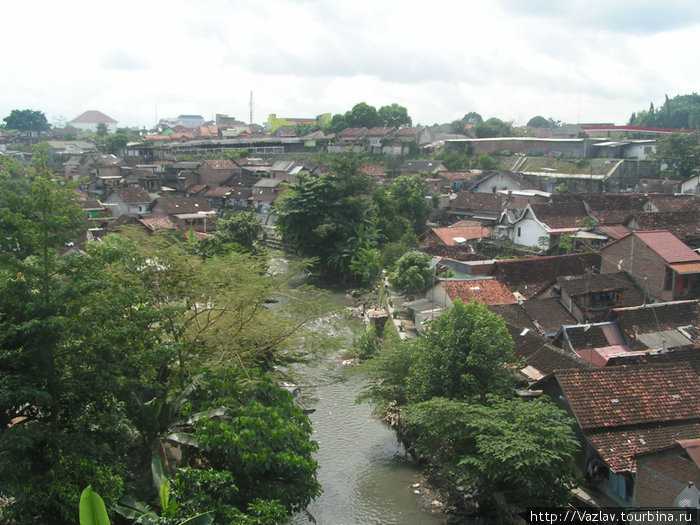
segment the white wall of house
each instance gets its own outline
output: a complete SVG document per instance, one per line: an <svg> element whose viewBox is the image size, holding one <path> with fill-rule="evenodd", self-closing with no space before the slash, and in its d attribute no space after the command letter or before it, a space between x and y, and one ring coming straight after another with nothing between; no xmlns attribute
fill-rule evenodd
<svg viewBox="0 0 700 525"><path fill-rule="evenodd" d="M98 122L70 122L69 124L71 127L79 129L79 130L95 132L97 131ZM118 123L105 123L107 127L108 132L112 133L116 131Z"/></svg>
<svg viewBox="0 0 700 525"><path fill-rule="evenodd" d="M510 240L515 244L522 246L531 247L535 246L547 250L549 247L549 242L544 246L540 246L540 238L545 236L549 241L549 232L536 220L528 216L514 223L510 235Z"/></svg>
<svg viewBox="0 0 700 525"><path fill-rule="evenodd" d="M651 155L656 152L656 144L648 144L631 144L624 146L623 151L623 157L627 159L648 160Z"/></svg>
<svg viewBox="0 0 700 525"><path fill-rule="evenodd" d="M452 306L452 302L447 293L442 283L438 282L437 284L427 291L424 298L433 301L438 305L444 308L448 309Z"/></svg>
<svg viewBox="0 0 700 525"><path fill-rule="evenodd" d="M700 193L700 175L695 176L690 178L684 181L680 184L680 192L687 194L696 194Z"/></svg>
<svg viewBox="0 0 700 525"><path fill-rule="evenodd" d="M508 190L513 191L522 189L521 186L514 181L509 177L499 172L495 174L491 177L484 181L479 183L472 191L482 193L493 193L499 190Z"/></svg>

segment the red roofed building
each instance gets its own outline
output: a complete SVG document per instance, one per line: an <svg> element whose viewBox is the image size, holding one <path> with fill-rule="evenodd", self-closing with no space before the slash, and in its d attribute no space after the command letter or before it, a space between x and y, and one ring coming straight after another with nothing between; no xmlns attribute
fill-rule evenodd
<svg viewBox="0 0 700 525"><path fill-rule="evenodd" d="M638 455L675 445L677 440L696 439L700 436L700 378L688 363L625 366L592 369L560 370L536 385L541 388L574 416L578 424L577 433L582 442L581 454L576 465L595 486L621 506L633 506Z"/></svg>
<svg viewBox="0 0 700 525"><path fill-rule="evenodd" d="M109 132L113 132L116 130L118 122L112 118L97 110L89 110L67 123L72 127L88 131L96 131L98 124L102 123L106 125Z"/></svg>
<svg viewBox="0 0 700 525"><path fill-rule="evenodd" d="M600 252L602 257L601 273L613 273L619 271L625 271L645 290L648 296L665 301L696 298L700 297L700 256L667 230L634 232L602 248Z"/></svg>
<svg viewBox="0 0 700 525"><path fill-rule="evenodd" d="M434 301L439 305L449 309L458 298L465 305L473 300L478 300L488 305L516 304L517 300L507 287L499 281L495 279L470 279L466 280L450 279L446 279L440 281L431 289L426 293L426 297Z"/></svg>
<svg viewBox="0 0 700 525"><path fill-rule="evenodd" d="M481 226L470 226L466 227L458 227L432 228L419 236L418 239L420 248L436 246L463 246L469 241L477 240L490 237L490 232L489 228Z"/></svg>

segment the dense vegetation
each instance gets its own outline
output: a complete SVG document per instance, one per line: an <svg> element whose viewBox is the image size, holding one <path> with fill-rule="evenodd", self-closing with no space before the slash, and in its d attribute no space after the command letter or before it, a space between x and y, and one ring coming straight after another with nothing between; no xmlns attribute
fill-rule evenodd
<svg viewBox="0 0 700 525"><path fill-rule="evenodd" d="M373 403L380 414L387 410L398 415L400 433L411 450L437 468L457 485L462 486L477 501L486 501L494 490L507 491L516 500L527 502L528 506L561 505L567 501L573 480L569 464L577 445L572 428L572 420L546 398L526 403L515 396L517 362L512 352L513 343L502 318L490 312L483 303L473 302L465 305L457 300L449 310L431 322L419 338L402 341L389 337L383 347L366 365L373 382L360 397Z"/></svg>
<svg viewBox="0 0 700 525"><path fill-rule="evenodd" d="M416 243L416 235L426 230L428 216L437 204L434 198L426 198L428 187L423 175L397 177L387 186L377 186L360 171L360 159L352 154L343 154L332 160L332 171L313 178L301 178L298 182L288 184L287 190L274 202L278 215L277 228L283 240L295 249L300 256L316 258L320 270L329 278L335 278L347 283L369 283L378 276L382 267L388 267Z"/></svg>
<svg viewBox="0 0 700 525"><path fill-rule="evenodd" d="M0 517L4 523L76 523L79 496L88 484L102 497L112 518L174 524L199 515L207 523L278 523L290 512L304 508L319 492L310 423L289 394L270 379L271 370L304 333L304 326L324 308L321 300L302 301L290 282L297 275L268 269L265 259L255 254L255 232L233 220L224 222L220 239L205 247L174 235L148 236L126 230L85 246L85 253L66 253L67 243L87 227L73 191L64 182L52 180L45 148L37 148L31 170L5 157L0 158L0 469ZM285 297L274 309L264 307L272 297Z"/></svg>
<svg viewBox="0 0 700 525"><path fill-rule="evenodd" d="M663 104L657 108L651 102L648 110L641 110L632 114L628 125L677 129L691 129L696 130L700 129L700 96L696 93L684 95L679 95L670 99L666 96Z"/></svg>

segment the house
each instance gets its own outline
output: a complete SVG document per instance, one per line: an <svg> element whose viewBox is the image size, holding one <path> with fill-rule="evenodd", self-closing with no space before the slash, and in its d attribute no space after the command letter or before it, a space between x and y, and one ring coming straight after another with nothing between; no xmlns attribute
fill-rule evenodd
<svg viewBox="0 0 700 525"><path fill-rule="evenodd" d="M565 351L552 345L548 339L539 335L528 329L521 328L506 322L506 326L514 343L514 355L521 360L522 366L519 373L531 384L552 374L556 370L565 369L594 368L591 364L581 359L574 353Z"/></svg>
<svg viewBox="0 0 700 525"><path fill-rule="evenodd" d="M667 351L680 348L693 347L700 344L700 299L654 303L628 307L618 307L613 310L613 316L625 340L625 344L634 350L646 351L655 350Z"/></svg>
<svg viewBox="0 0 700 525"><path fill-rule="evenodd" d="M474 182L484 175L479 171L440 171L430 177L427 181L431 187L431 191L436 194L444 194L450 192L460 192L467 189L472 186Z"/></svg>
<svg viewBox="0 0 700 525"><path fill-rule="evenodd" d="M133 216L147 214L149 213L149 207L152 201L151 197L142 188L114 188L103 203L111 212L113 216L131 215Z"/></svg>
<svg viewBox="0 0 700 525"><path fill-rule="evenodd" d="M469 241L478 241L484 238L490 237L490 232L489 228L478 225L473 226L459 227L432 228L418 236L419 248L423 248L435 246L461 246L466 247Z"/></svg>
<svg viewBox="0 0 700 525"><path fill-rule="evenodd" d="M508 230L510 240L515 244L528 247L536 247L546 250L558 244L562 235L574 235L580 230L584 229L586 224L585 219L589 217L584 203L552 203L528 204L523 214L510 225Z"/></svg>
<svg viewBox="0 0 700 525"><path fill-rule="evenodd" d="M587 209L589 215L599 224L623 224L630 214L639 213L643 210L645 198L642 194L610 193L595 193L593 194L584 194L580 195Z"/></svg>
<svg viewBox="0 0 700 525"><path fill-rule="evenodd" d="M365 137L366 145L365 146L368 152L382 154L382 149L386 141L391 138L396 131L396 127L376 127L369 129Z"/></svg>
<svg viewBox="0 0 700 525"><path fill-rule="evenodd" d="M488 305L516 304L517 301L513 294L498 280L491 278L483 279L442 279L425 294L425 298L433 301L441 307L449 309L455 300L459 299L462 303L466 304L474 300L478 300Z"/></svg>
<svg viewBox="0 0 700 525"><path fill-rule="evenodd" d="M341 152L349 148L353 148L353 151L360 152L364 149L364 142L368 129L364 127L359 128L347 128L337 133L335 138L336 140L336 146L339 147L338 151L331 151L334 152Z"/></svg>
<svg viewBox="0 0 700 525"><path fill-rule="evenodd" d="M663 301L671 301L686 298L700 297L700 256L667 230L633 232L599 250L602 257L601 273L627 272L647 294L651 298Z"/></svg>
<svg viewBox="0 0 700 525"><path fill-rule="evenodd" d="M269 212L270 208L277 197L284 190L283 181L280 179L262 178L252 186L252 194L248 199L252 207L257 211L264 213Z"/></svg>
<svg viewBox="0 0 700 525"><path fill-rule="evenodd" d="M516 191L528 189L534 189L534 186L525 179L519 175L510 171L502 170L489 172L472 185L469 191L484 193L495 193L500 190L506 191Z"/></svg>
<svg viewBox="0 0 700 525"><path fill-rule="evenodd" d="M696 195L682 195L665 193L658 193L656 194L649 194L646 198L643 207L644 211L651 212L670 212L693 211L697 210L700 206L700 201Z"/></svg>
<svg viewBox="0 0 700 525"><path fill-rule="evenodd" d="M210 187L214 187L223 185L235 175L241 173L240 167L231 159L207 159L198 166L197 171L199 175L199 182Z"/></svg>
<svg viewBox="0 0 700 525"><path fill-rule="evenodd" d="M601 263L600 254L588 252L577 254L570 254L554 256L535 257L507 260L497 260L494 264L493 276L503 282L519 299L530 299L550 284L555 276L582 275L589 271L599 271Z"/></svg>
<svg viewBox="0 0 700 525"><path fill-rule="evenodd" d="M151 208L152 216L164 218L166 217L180 229L184 231L192 230L196 232L203 232L208 233L216 230L216 213L206 199L201 197L172 197L170 198L158 198L154 200Z"/></svg>
<svg viewBox="0 0 700 525"><path fill-rule="evenodd" d="M628 229L632 231L638 231L667 230L686 244L694 248L698 247L697 245L700 240L700 210L693 209L688 211L666 212L646 212L633 215L629 217L625 224Z"/></svg>
<svg viewBox="0 0 700 525"><path fill-rule="evenodd" d="M611 357L626 355L630 352L630 348L626 346L622 335L615 322L603 322L572 325L563 325L553 339L552 343L565 350L576 353L580 358L598 367L605 367Z"/></svg>
<svg viewBox="0 0 700 525"><path fill-rule="evenodd" d="M640 366L620 366L590 369L556 370L553 375L534 384L533 388L540 389L576 419L575 432L582 445L581 452L576 457L576 471L586 476L588 482L614 501L616 506L629 507L634 505L635 484L638 472L638 458L644 453L662 450L674 445L678 440L697 439L700 434L700 377L688 363L672 364L651 364Z"/></svg>
<svg viewBox="0 0 700 525"><path fill-rule="evenodd" d="M450 195L449 202L445 212L452 220L467 219L487 221L495 223L501 215L504 198L500 195L488 193L475 193L463 191L456 194Z"/></svg>
<svg viewBox="0 0 700 525"><path fill-rule="evenodd" d="M637 470L633 502L636 507L653 507L660 508L683 507L698 507L700 502L700 493L697 488L700 484L700 438L693 439L681 439L666 447L640 453L636 456ZM684 503L678 501L680 495L690 488L694 496Z"/></svg>
<svg viewBox="0 0 700 525"><path fill-rule="evenodd" d="M537 329L543 335L549 337L553 337L558 333L562 326L576 324L577 320L571 313L562 303L558 297L547 297L545 298L533 298L522 302L522 307L527 314L531 318Z"/></svg>
<svg viewBox="0 0 700 525"><path fill-rule="evenodd" d="M584 275L558 276L552 287L552 293L558 295L560 301L579 323L586 323L604 321L609 320L613 314L613 308L635 306L643 304L645 299L644 292L638 286L633 279L623 272L604 274L588 272Z"/></svg>
<svg viewBox="0 0 700 525"><path fill-rule="evenodd" d="M112 118L97 110L88 110L66 124L70 126L85 131L97 131L98 124L104 124L106 127L108 132L115 132L117 128L118 122Z"/></svg>
<svg viewBox="0 0 700 525"><path fill-rule="evenodd" d="M233 195L235 191L235 188L228 186L217 186L219 187L212 188L206 191L203 195L214 209L220 212L229 207L233 206Z"/></svg>
<svg viewBox="0 0 700 525"><path fill-rule="evenodd" d="M679 192L685 194L700 194L700 174L697 174L684 180L680 183Z"/></svg>

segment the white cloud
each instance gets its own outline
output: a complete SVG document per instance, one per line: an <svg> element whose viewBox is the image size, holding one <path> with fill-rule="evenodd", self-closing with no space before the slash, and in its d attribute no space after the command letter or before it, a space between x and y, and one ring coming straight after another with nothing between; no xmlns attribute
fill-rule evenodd
<svg viewBox="0 0 700 525"><path fill-rule="evenodd" d="M269 114L311 117L324 112L341 113L362 100L377 107L395 102L406 106L415 123L449 122L471 111L521 123L538 114L564 121L600 121L624 123L632 112L663 102L663 97L693 92L700 83L700 74L694 66L700 5L692 1L623 0L605 5L575 0L565 2L510 0L477 3L449 0L431 4L414 0L267 0L139 1L124 0L111 9L87 0L12 2L5 10L4 41L14 43L3 59L5 75L0 103L0 118L15 109L40 109L50 118L60 114L70 119L88 109L100 109L124 125L151 126L157 117L197 112L210 119L217 112L248 120L250 91L254 91L254 121L263 122Z"/></svg>

